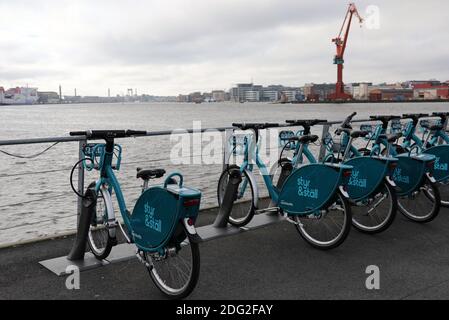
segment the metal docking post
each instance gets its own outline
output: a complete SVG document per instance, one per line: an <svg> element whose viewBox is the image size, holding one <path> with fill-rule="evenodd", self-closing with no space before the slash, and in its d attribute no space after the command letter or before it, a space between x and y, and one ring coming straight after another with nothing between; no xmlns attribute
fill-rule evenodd
<svg viewBox="0 0 449 320"><path fill-rule="evenodd" d="M239 169L233 168L228 170L229 177L228 182L224 196L216 219L213 226L217 228L226 228L228 223L228 219L233 207L235 201L239 186L242 180L242 175Z"/></svg>
<svg viewBox="0 0 449 320"><path fill-rule="evenodd" d="M90 226L96 205L97 197L94 188L90 187L86 191L81 203L81 213L79 217L76 239L71 251L67 257L68 260L80 260L84 259L89 228Z"/></svg>

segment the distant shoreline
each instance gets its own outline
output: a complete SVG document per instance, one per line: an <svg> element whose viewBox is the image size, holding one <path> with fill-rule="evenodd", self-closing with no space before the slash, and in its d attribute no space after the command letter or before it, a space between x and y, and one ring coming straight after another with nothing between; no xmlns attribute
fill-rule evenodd
<svg viewBox="0 0 449 320"><path fill-rule="evenodd" d="M449 103L448 99L435 99L433 100L420 100L392 101L387 100L377 101L356 100L348 101L305 101L283 102L258 101L256 102L234 102L230 101L216 102L203 102L199 104L205 104L230 103L234 104L257 103L263 103L276 105L281 104L301 104L305 105L312 104L312 105L317 104L396 104L419 103ZM137 104L163 103L184 104L198 104L193 102L182 102L160 101L151 101L149 102L79 102L69 103L33 104L8 104L0 103L0 107L3 106L36 106L63 105L69 105L92 104Z"/></svg>

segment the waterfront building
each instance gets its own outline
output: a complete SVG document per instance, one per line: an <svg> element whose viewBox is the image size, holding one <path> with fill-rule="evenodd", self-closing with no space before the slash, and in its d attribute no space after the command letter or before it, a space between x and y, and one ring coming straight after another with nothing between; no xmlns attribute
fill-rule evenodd
<svg viewBox="0 0 449 320"><path fill-rule="evenodd" d="M435 85L429 83L423 84L417 84L413 85L414 94L414 98L417 99L429 100L440 99L449 99L449 85L445 84Z"/></svg>
<svg viewBox="0 0 449 320"><path fill-rule="evenodd" d="M223 90L213 90L212 93L212 99L217 102L221 102L226 101L226 92Z"/></svg>
<svg viewBox="0 0 449 320"><path fill-rule="evenodd" d="M201 92L194 92L189 94L189 102L191 102L200 103L204 101L204 98Z"/></svg>
<svg viewBox="0 0 449 320"><path fill-rule="evenodd" d="M370 101L403 101L412 100L413 98L413 89L403 88L377 88L370 91L369 98Z"/></svg>
<svg viewBox="0 0 449 320"><path fill-rule="evenodd" d="M292 89L288 90L285 90L281 91L281 101L284 102L292 102L300 100L298 99L301 92L297 89Z"/></svg>
<svg viewBox="0 0 449 320"><path fill-rule="evenodd" d="M247 90L249 91L245 91L244 101L252 102L256 102L260 101L260 91L256 90Z"/></svg>
<svg viewBox="0 0 449 320"><path fill-rule="evenodd" d="M274 102L279 100L280 99L280 95L278 90L274 90L266 89L262 91L262 96L261 100L263 101L267 101Z"/></svg>
<svg viewBox="0 0 449 320"><path fill-rule="evenodd" d="M60 97L58 93L57 92L47 91L39 91L38 93L37 91L38 98L38 102L44 104L50 104L59 103L60 101Z"/></svg>
<svg viewBox="0 0 449 320"><path fill-rule="evenodd" d="M371 86L372 88L372 83L356 83L358 84L353 84L352 89L352 94L354 99L359 100L368 100L369 98L369 93Z"/></svg>
<svg viewBox="0 0 449 320"><path fill-rule="evenodd" d="M316 84L312 83L310 84L306 84L304 87L304 95L306 100L309 101L325 101L329 95L335 93L335 84L326 84L328 83L320 84Z"/></svg>
<svg viewBox="0 0 449 320"><path fill-rule="evenodd" d="M231 89L231 100L235 102L239 102L246 101L246 100L245 96L247 91L253 91L253 84L251 83L240 83L242 84L237 84L237 86Z"/></svg>

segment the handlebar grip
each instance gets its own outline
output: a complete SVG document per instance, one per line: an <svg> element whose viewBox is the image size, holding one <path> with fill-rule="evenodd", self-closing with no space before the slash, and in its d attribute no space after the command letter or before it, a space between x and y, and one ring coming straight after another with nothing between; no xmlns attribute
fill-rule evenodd
<svg viewBox="0 0 449 320"><path fill-rule="evenodd" d="M142 136L147 134L147 131L131 130L127 130L126 133L127 136Z"/></svg>
<svg viewBox="0 0 449 320"><path fill-rule="evenodd" d="M71 136L87 136L87 131L73 131L68 134Z"/></svg>

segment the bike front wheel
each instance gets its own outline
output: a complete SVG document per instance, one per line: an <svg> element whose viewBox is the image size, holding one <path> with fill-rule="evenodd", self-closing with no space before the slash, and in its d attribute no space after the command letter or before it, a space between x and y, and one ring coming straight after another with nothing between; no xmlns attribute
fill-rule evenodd
<svg viewBox="0 0 449 320"><path fill-rule="evenodd" d="M107 225L108 219L108 208L112 207L110 194L104 194L102 190L97 191L97 202L89 229L88 236L88 244L91 251L96 258L100 260L104 259L109 255L114 244L114 239L110 238L109 230Z"/></svg>
<svg viewBox="0 0 449 320"><path fill-rule="evenodd" d="M255 191L247 172L245 170L242 174L242 180L238 188L237 193L235 196L234 204L228 220L231 225L238 227L243 227L251 221L255 213L256 209L254 203ZM221 207L229 180L229 175L228 171L231 169L241 169L237 165L231 165L228 170L223 171L219 179L217 191L218 204Z"/></svg>
<svg viewBox="0 0 449 320"><path fill-rule="evenodd" d="M200 255L198 243L190 241L186 231L182 228L181 234L177 233L183 238L185 238L182 242L170 245L166 247L163 254L144 252L144 257L147 263L147 269L152 280L161 292L172 299L181 299L186 297L192 292L196 285L199 277L200 267Z"/></svg>
<svg viewBox="0 0 449 320"><path fill-rule="evenodd" d="M303 216L295 216L296 229L304 240L317 249L326 250L332 249L338 247L344 242L348 235L351 227L351 207L348 200L341 192L337 192L335 201L319 215Z"/></svg>
<svg viewBox="0 0 449 320"><path fill-rule="evenodd" d="M386 180L380 187L375 194L371 195L369 199L352 207L352 225L359 231L364 233L373 234L379 233L385 231L393 222L395 218L397 210L397 197L394 189Z"/></svg>
<svg viewBox="0 0 449 320"><path fill-rule="evenodd" d="M441 205L440 200L440 193L436 183L432 182L429 178L426 177L425 181L421 187L410 195L398 198L398 207L402 214L409 219L415 222L422 223L426 223L435 219L439 213Z"/></svg>
<svg viewBox="0 0 449 320"><path fill-rule="evenodd" d="M440 195L441 205L444 207L449 208L449 179L445 181L443 181L438 183L438 187Z"/></svg>

